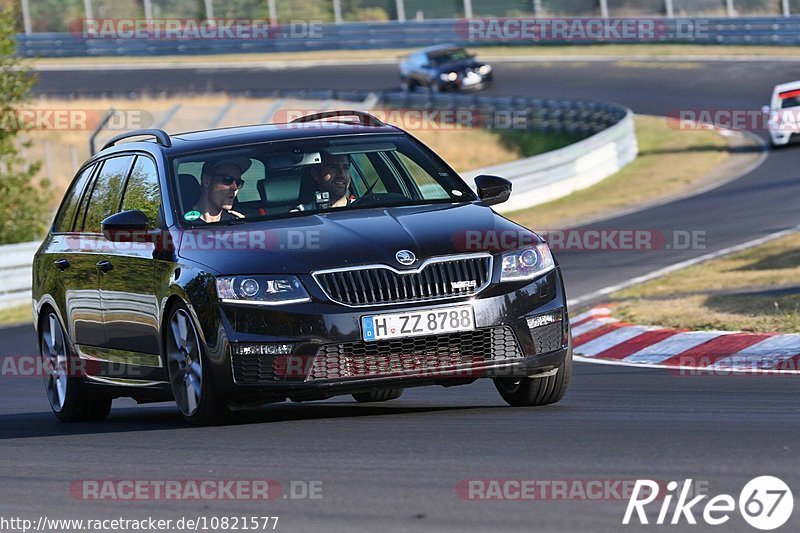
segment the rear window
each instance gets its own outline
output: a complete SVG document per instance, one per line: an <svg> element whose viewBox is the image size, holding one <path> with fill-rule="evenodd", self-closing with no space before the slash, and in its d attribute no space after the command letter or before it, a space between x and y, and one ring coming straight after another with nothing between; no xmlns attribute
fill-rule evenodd
<svg viewBox="0 0 800 533"><path fill-rule="evenodd" d="M81 172L74 181L73 185L66 194L54 223L53 232L72 232L75 216L78 210L78 204L85 187L95 168L95 165L90 165Z"/></svg>

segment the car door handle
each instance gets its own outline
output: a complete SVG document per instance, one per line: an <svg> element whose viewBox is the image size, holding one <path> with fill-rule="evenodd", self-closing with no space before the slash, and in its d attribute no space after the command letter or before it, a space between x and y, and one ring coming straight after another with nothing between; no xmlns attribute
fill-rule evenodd
<svg viewBox="0 0 800 533"><path fill-rule="evenodd" d="M66 259L59 259L55 261L54 260L54 265L61 271L63 271L67 269L71 266L70 262Z"/></svg>
<svg viewBox="0 0 800 533"><path fill-rule="evenodd" d="M106 273L112 270L113 268L113 264L107 260L103 260L103 261L98 262L96 266L100 270L104 273Z"/></svg>

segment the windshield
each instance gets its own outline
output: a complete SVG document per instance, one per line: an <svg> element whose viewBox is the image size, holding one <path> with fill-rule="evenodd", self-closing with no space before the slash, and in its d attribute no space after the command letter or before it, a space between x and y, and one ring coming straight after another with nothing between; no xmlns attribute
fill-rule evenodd
<svg viewBox="0 0 800 533"><path fill-rule="evenodd" d="M440 64L461 61L471 58L470 54L463 48L452 49L430 54L431 61L435 64Z"/></svg>
<svg viewBox="0 0 800 533"><path fill-rule="evenodd" d="M403 135L375 135L281 142L195 154L174 159L173 167L181 219L191 224L222 223L235 223L324 212L341 209L354 209L474 201L475 196L462 180L445 164L424 146Z"/></svg>

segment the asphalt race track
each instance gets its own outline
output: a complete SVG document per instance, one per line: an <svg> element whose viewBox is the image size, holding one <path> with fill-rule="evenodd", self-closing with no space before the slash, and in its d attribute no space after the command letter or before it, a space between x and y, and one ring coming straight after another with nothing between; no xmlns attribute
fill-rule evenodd
<svg viewBox="0 0 800 533"><path fill-rule="evenodd" d="M171 405L139 406L120 400L105 423L62 425L51 416L40 379L0 377L0 452L3 458L0 511L3 516L66 518L170 518L206 516L280 516L278 531L514 531L537 532L698 531L755 531L735 512L724 526L621 526L626 500L464 501L455 487L461 480L696 480L708 488L709 495L730 494L736 499L747 481L761 475L778 475L800 495L800 441L798 385L793 377L682 376L667 371L578 364L570 391L562 402L549 408L508 409L488 381L465 387L410 389L401 399L381 405L359 405L346 398L311 404L284 404L237 416L229 427L187 428ZM800 224L800 152L792 147L772 152L761 166L739 179L700 195L592 225L605 228L706 231L706 249L638 252L560 252L569 296L574 298L678 262ZM495 94L605 99L620 102L641 113L666 114L681 109L759 109L776 83L800 78L800 62L736 62L693 63L500 63L496 68ZM390 89L396 86L396 71L391 65L321 67L275 71L252 69L88 72L41 72L38 91L43 94L206 91L255 92L280 88ZM186 480L191 479L272 479L289 488L290 481L323 481L322 498L266 502L82 501L69 495L70 483L88 479ZM28 354L35 350L32 329L24 326L0 332L0 356ZM798 530L797 513L780 531ZM694 514L702 524L702 502Z"/></svg>

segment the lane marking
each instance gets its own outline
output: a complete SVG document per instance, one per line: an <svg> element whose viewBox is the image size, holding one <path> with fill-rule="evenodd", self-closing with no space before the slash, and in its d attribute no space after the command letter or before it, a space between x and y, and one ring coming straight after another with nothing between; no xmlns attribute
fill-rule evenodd
<svg viewBox="0 0 800 533"><path fill-rule="evenodd" d="M617 323L618 320L610 316L602 317L588 321L576 326L571 327L574 338L580 337L587 333L607 324Z"/></svg>
<svg viewBox="0 0 800 533"><path fill-rule="evenodd" d="M661 363L678 353L682 353L728 332L714 332L692 331L690 332L678 332L673 336L662 340L644 348L624 358L625 362L646 364Z"/></svg>
<svg viewBox="0 0 800 533"><path fill-rule="evenodd" d="M657 364L649 364L633 363L622 360L606 360L578 355L573 355L573 361L595 365L620 366L628 367L647 370L650 369L669 370L678 372L685 371L691 371L691 376L701 376L705 373L712 375L718 375L722 372L729 374L752 374L756 372L761 375L796 375L800 374L800 370L768 369L755 371L751 368L734 368L719 370L715 373L706 369L698 369L694 367L688 366Z"/></svg>
<svg viewBox="0 0 800 533"><path fill-rule="evenodd" d="M746 367L767 369L773 368L790 359L800 354L800 334L784 334L771 337L750 346L728 357L717 361L711 368L720 369L725 369L733 367Z"/></svg>
<svg viewBox="0 0 800 533"><path fill-rule="evenodd" d="M709 367L719 361L772 336L768 334L755 334L738 332L719 336L684 352L675 355L663 361L666 366Z"/></svg>
<svg viewBox="0 0 800 533"><path fill-rule="evenodd" d="M620 344L630 340L646 332L653 330L658 328L647 326L625 326L614 330L588 342L581 344L578 350L582 355L590 357L595 356Z"/></svg>
<svg viewBox="0 0 800 533"><path fill-rule="evenodd" d="M632 354L650 345L661 341L673 336L677 333L675 330L665 329L658 329L645 332L627 341L612 347L602 352L596 354L595 357L606 359L623 359Z"/></svg>

